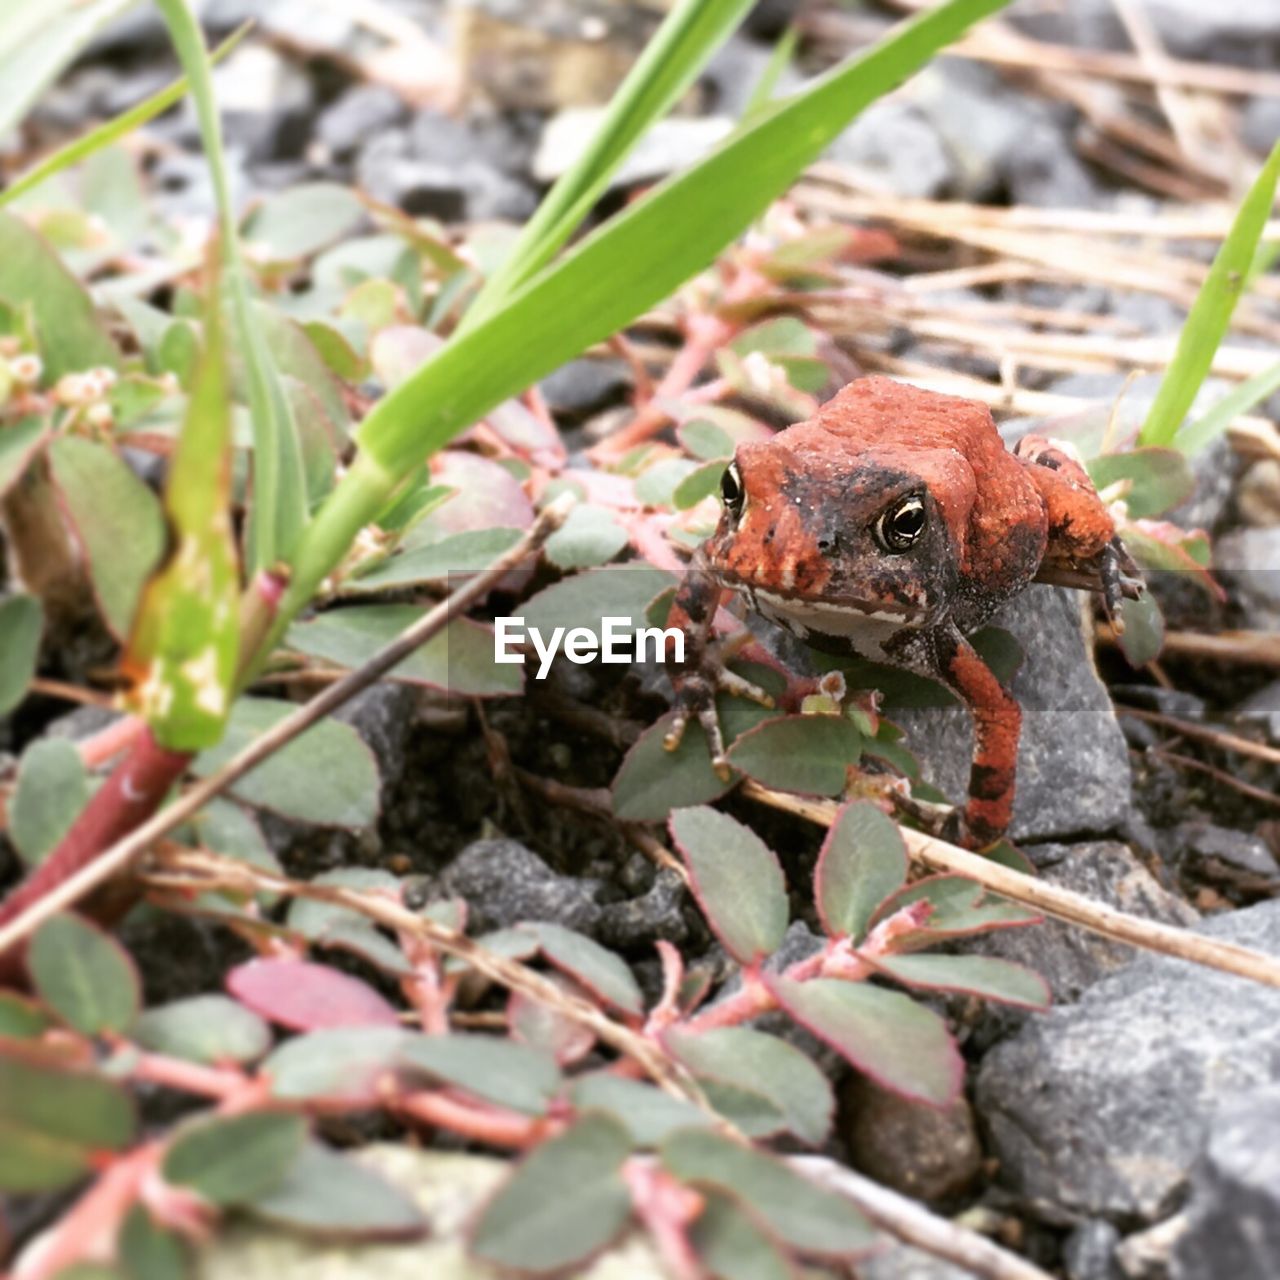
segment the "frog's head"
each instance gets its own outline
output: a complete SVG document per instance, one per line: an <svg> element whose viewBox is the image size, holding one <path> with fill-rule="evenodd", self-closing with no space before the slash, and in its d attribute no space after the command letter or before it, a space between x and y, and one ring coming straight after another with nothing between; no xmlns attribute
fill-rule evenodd
<svg viewBox="0 0 1280 1280"><path fill-rule="evenodd" d="M764 613L799 624L795 629L839 636L873 623L909 628L934 623L944 615L959 581L956 539L930 484L930 475L890 449L849 450L814 426L792 428L767 442L741 445L722 478L722 517L705 550L711 569L724 584L744 591Z"/></svg>

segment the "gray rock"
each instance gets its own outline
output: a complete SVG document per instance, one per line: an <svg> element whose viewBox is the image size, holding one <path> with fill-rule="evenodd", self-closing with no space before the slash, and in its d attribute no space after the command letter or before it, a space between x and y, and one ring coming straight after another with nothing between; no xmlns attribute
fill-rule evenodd
<svg viewBox="0 0 1280 1280"><path fill-rule="evenodd" d="M1280 678L1251 694L1235 708L1234 715L1239 720L1264 726L1268 738L1273 742L1280 742Z"/></svg>
<svg viewBox="0 0 1280 1280"><path fill-rule="evenodd" d="M630 376L622 361L580 358L571 361L541 381L540 388L552 412L574 415L584 415L596 411L615 398L630 385Z"/></svg>
<svg viewBox="0 0 1280 1280"><path fill-rule="evenodd" d="M1273 631L1280 628L1280 525L1262 528L1245 528L1234 530L1219 539L1214 549L1215 563L1227 588L1243 613L1245 626L1254 630Z"/></svg>
<svg viewBox="0 0 1280 1280"><path fill-rule="evenodd" d="M1128 1223L1150 1222L1165 1214L1183 1191L1215 1108L1238 1091L1274 1083L1280 1075L1280 992L1175 959L1146 956L1091 987L1078 1004L1058 1007L1031 1021L984 1057L976 1081L976 1105L987 1126L1004 1183L1049 1221L1098 1216ZM1280 902L1273 901L1217 917L1200 927L1205 934L1280 955Z"/></svg>
<svg viewBox="0 0 1280 1280"><path fill-rule="evenodd" d="M610 181L610 188L617 189L654 180L690 165L703 157L732 131L735 122L727 116L688 117L672 116L657 122L641 137ZM595 137L604 115L604 109L572 107L560 112L549 120L544 130L532 163L533 176L541 183L554 182L577 161Z"/></svg>
<svg viewBox="0 0 1280 1280"><path fill-rule="evenodd" d="M468 903L469 923L475 932L507 927L523 921L549 921L589 934L596 932L602 914L597 901L601 887L599 881L560 876L527 847L509 838L479 839L466 847L442 872L435 883L440 895L462 897Z"/></svg>
<svg viewBox="0 0 1280 1280"><path fill-rule="evenodd" d="M250 161L259 162L299 155L306 143L315 106L312 82L298 65L262 43L242 46L214 70L214 91L221 110L224 134L229 145L242 149ZM197 130L194 107L189 98L184 108L184 122L193 133Z"/></svg>
<svg viewBox="0 0 1280 1280"><path fill-rule="evenodd" d="M1120 1239L1120 1234L1116 1227L1104 1220L1089 1219L1073 1229L1064 1241L1062 1263L1067 1280L1123 1280L1115 1256L1115 1251Z"/></svg>
<svg viewBox="0 0 1280 1280"><path fill-rule="evenodd" d="M1046 882L1083 894L1093 900L1143 918L1181 926L1192 926L1200 919L1195 911L1160 885L1126 845L1114 842L1097 842L1080 845L1044 844L1024 849ZM993 931L966 942L964 950L1021 963L1043 975L1050 987L1055 1005L1075 1002L1099 980L1132 962L1134 949L1064 922L1048 919L1041 925Z"/></svg>
<svg viewBox="0 0 1280 1280"><path fill-rule="evenodd" d="M654 879L652 886L643 894L623 902L606 904L602 909L598 931L599 940L608 946L623 950L641 946L651 948L654 941L662 939L678 944L686 940L691 932L684 913L688 899L683 882L673 870L663 870Z"/></svg>
<svg viewBox="0 0 1280 1280"><path fill-rule="evenodd" d="M936 1203L959 1195L975 1182L982 1168L983 1154L969 1102L962 1096L945 1109L904 1098L856 1072L847 1076L839 1091L839 1132L848 1147L853 1167L882 1184L925 1203Z"/></svg>
<svg viewBox="0 0 1280 1280"><path fill-rule="evenodd" d="M1272 1280L1280 1274L1280 1084L1232 1099L1214 1118L1207 1147L1192 1175L1191 1193L1186 1210L1186 1228L1173 1253L1172 1280Z"/></svg>
<svg viewBox="0 0 1280 1280"><path fill-rule="evenodd" d="M1241 122L1241 136L1246 145L1260 154L1267 155L1280 137L1280 99L1265 97L1254 97L1247 103Z"/></svg>
<svg viewBox="0 0 1280 1280"><path fill-rule="evenodd" d="M1215 4L1197 0L1145 0L1144 11L1168 51L1179 56L1265 66L1268 53L1280 48L1280 8L1271 0L1230 0ZM1131 45L1111 0L1074 0L1068 5L1023 4L1011 10L1010 17L1022 29L1041 38L1091 47L1129 50Z"/></svg>
<svg viewBox="0 0 1280 1280"><path fill-rule="evenodd" d="M1131 803L1127 750L1109 698L1094 669L1081 627L1082 595L1066 589L1034 585L1002 609L993 623L1013 633L1026 657L1010 686L1024 713L1018 761L1018 786L1010 835L1016 841L1045 841L1084 833L1101 834L1118 828ZM966 798L973 733L967 711L958 707L890 710L889 715L907 731L907 745L919 757L925 778L959 804Z"/></svg>
<svg viewBox="0 0 1280 1280"><path fill-rule="evenodd" d="M531 188L495 167L484 157L464 127L444 116L434 112L430 126L415 121L412 132L392 128L372 140L357 155L355 170L356 183L374 198L399 207L413 215L434 217L446 221L502 219L517 221L527 218L537 203ZM434 137L432 158L422 158L427 150L424 138Z"/></svg>
<svg viewBox="0 0 1280 1280"><path fill-rule="evenodd" d="M1175 857L1179 872L1184 879L1193 884L1207 883L1220 890L1233 901L1248 901L1280 891L1280 867L1266 842L1257 836L1203 821L1181 823L1175 832Z"/></svg>
<svg viewBox="0 0 1280 1280"><path fill-rule="evenodd" d="M869 187L904 197L919 198L936 198L954 184L957 175L951 157L930 120L920 108L908 102L892 98L875 103L862 113L828 150L825 158L854 170L859 181Z"/></svg>
<svg viewBox="0 0 1280 1280"><path fill-rule="evenodd" d="M314 133L315 139L333 157L344 158L353 154L374 136L403 122L407 116L407 109L401 97L391 89L378 84L358 84L350 87L321 112L316 121Z"/></svg>
<svg viewBox="0 0 1280 1280"><path fill-rule="evenodd" d="M409 744L421 699L421 689L399 681L384 681L373 685L354 697L334 714L334 718L352 726L372 751L377 761L384 797L404 778Z"/></svg>
<svg viewBox="0 0 1280 1280"><path fill-rule="evenodd" d="M1046 112L1032 110L1025 129L1015 138L1003 156L1002 169L1010 203L1048 208L1076 207L1084 209L1102 204L1101 188L1075 150L1070 135L1057 119Z"/></svg>

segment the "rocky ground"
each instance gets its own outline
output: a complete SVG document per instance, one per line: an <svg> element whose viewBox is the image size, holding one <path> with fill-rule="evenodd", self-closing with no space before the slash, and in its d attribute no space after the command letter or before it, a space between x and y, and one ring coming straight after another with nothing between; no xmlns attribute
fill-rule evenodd
<svg viewBox="0 0 1280 1280"><path fill-rule="evenodd" d="M1063 925L1050 924L973 944L1033 965L1053 986L1054 1011L1025 1017L963 1008L971 1099L945 1116L845 1083L837 1154L886 1182L983 1226L1066 1280L1275 1280L1280 1260L1280 995L1176 961L1145 957ZM216 37L252 16L261 27L217 72L236 180L245 199L311 177L358 184L379 199L450 224L526 218L659 15L634 5L518 0L386 0L387 20L417 22L428 42L389 42L356 12L283 0L208 0L203 17ZM1038 586L999 618L1025 650L1013 687L1026 712L1013 836L1045 877L1125 910L1280 954L1280 813L1275 806L1276 760L1229 753L1195 735L1207 725L1280 747L1280 679L1264 665L1169 652L1159 682L1086 641L1075 595ZM481 929L528 919L558 920L630 955L648 981L652 940L665 937L719 965L693 904L604 822L534 801L492 766L485 742L467 721L438 714L425 732L419 692L401 684L372 690L345 713L378 753L385 783L382 826L365 840L279 824L269 834L295 871L313 873L352 862L391 865L472 902ZM1221 194L1223 174L1205 155L1144 185L1139 165L1118 166L1090 95L1061 93L984 60L945 59L859 120L830 152L846 193L886 203L900 198L1144 215L1180 194L1192 200ZM1211 533L1227 596L1222 603L1171 575L1156 584L1174 629L1275 631L1280 623L1280 462L1235 443L1198 463L1198 494L1172 518ZM545 699L495 705L490 718L518 767L592 787L608 785L626 741L607 742L565 714L565 705L602 706L618 723L652 719L662 700L605 671L572 668ZM30 134L7 144L11 153L116 112L174 75L159 21L144 12L117 25L39 109ZM630 184L659 176L714 143L740 109L793 5L765 2L720 56L685 113L657 132L625 176ZM1028 278L956 286L942 304L1086 313L1130 341L1171 336L1184 314L1173 297L1068 272L1036 271ZM1271 0L1144 0L1157 37L1180 58L1260 71L1280 65L1280 7ZM135 939L152 1000L198 991L226 965L224 939L176 919ZM1011 431L1041 403L1073 409L1150 396L1150 378L1129 387L1129 368L1027 364L1013 408ZM149 180L168 215L207 216L210 200L192 111L183 109L153 125ZM1065 45L1128 53L1122 5L1093 0L1054 6L1023 1L1010 10L1013 29ZM960 712L904 710L896 715L932 782L953 795L963 790L968 728ZM550 405L572 433L626 399L624 371L604 361L579 361L544 384ZM799 77L890 19L880 10L814 10L805 15ZM1228 159L1266 150L1280 133L1280 95L1230 99ZM903 1248L860 1269L869 1280L955 1280L956 1269ZM902 319L876 350L885 360L939 364L943 341ZM989 378L1001 363L991 351L951 347L947 358L955 372ZM802 865L818 838L779 819L774 846ZM921 269L961 263L893 219ZM1237 346L1276 356L1265 335L1241 333ZM82 734L90 717L81 712L51 731ZM243 1274L232 1253L208 1274ZM407 77L404 58L435 73ZM1257 412L1274 423L1280 397ZM1158 717L1189 723L1186 737Z"/></svg>

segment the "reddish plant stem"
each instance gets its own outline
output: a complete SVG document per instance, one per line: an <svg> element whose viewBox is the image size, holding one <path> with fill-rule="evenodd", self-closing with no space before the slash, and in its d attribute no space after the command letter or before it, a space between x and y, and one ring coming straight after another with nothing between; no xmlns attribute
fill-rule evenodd
<svg viewBox="0 0 1280 1280"><path fill-rule="evenodd" d="M494 1147L522 1150L555 1135L563 1128L563 1122L547 1117L531 1117L499 1109L471 1104L439 1091L421 1091L396 1098L391 1106L402 1115Z"/></svg>
<svg viewBox="0 0 1280 1280"><path fill-rule="evenodd" d="M150 730L145 727L137 736L127 756L116 767L49 858L27 877L0 905L0 925L8 923L153 814L173 785L180 779L192 757L189 753L170 751L157 744ZM14 948L0 957L0 983L11 984L21 979L24 948Z"/></svg>
<svg viewBox="0 0 1280 1280"><path fill-rule="evenodd" d="M82 762L87 769L96 769L134 744L144 727L143 721L133 716L125 716L112 722L99 731L80 741L78 747Z"/></svg>

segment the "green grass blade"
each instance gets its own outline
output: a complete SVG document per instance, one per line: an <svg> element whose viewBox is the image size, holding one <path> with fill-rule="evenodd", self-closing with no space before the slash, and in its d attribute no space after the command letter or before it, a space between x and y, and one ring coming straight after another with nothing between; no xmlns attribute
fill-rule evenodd
<svg viewBox="0 0 1280 1280"><path fill-rule="evenodd" d="M250 574L273 565L293 552L308 519L305 474L296 425L272 358L253 309L226 174L220 121L214 95L208 54L200 28L185 0L157 0L191 88L217 203L223 258L241 358L244 363L254 434L253 506L250 514L246 566Z"/></svg>
<svg viewBox="0 0 1280 1280"><path fill-rule="evenodd" d="M13 203L54 175L84 160L143 126L180 101L188 92L188 80L184 76L133 107L55 151L17 177L0 195L0 208ZM246 23L225 40L210 56L211 65L221 61L238 45L251 28L251 23Z"/></svg>
<svg viewBox="0 0 1280 1280"><path fill-rule="evenodd" d="M793 24L787 28L775 44L764 70L755 86L742 113L742 122L750 122L759 116L769 105L783 74L793 59L799 41L799 27Z"/></svg>
<svg viewBox="0 0 1280 1280"><path fill-rule="evenodd" d="M505 307L451 342L373 409L357 434L361 446L386 471L399 476L489 409L596 342L617 331L706 266L790 185L863 108L893 87L976 21L1002 8L1008 0L952 0L901 25L878 45L839 66L800 93L779 101L696 166L669 180L605 225L525 286Z"/></svg>
<svg viewBox="0 0 1280 1280"><path fill-rule="evenodd" d="M641 135L680 99L718 47L736 29L753 0L682 0L672 9L615 94L590 147L554 185L519 236L508 258L486 283L464 318L462 329L470 328L492 313L509 296L557 254L607 188L609 180Z"/></svg>
<svg viewBox="0 0 1280 1280"><path fill-rule="evenodd" d="M1188 456L1204 448L1225 431L1236 418L1247 413L1263 400L1280 390L1280 361L1239 385L1219 400L1202 416L1193 422L1186 424L1174 437L1173 446Z"/></svg>
<svg viewBox="0 0 1280 1280"><path fill-rule="evenodd" d="M103 26L135 4L136 0L27 0L5 0L0 6L0 136L18 124L38 97L75 58Z"/></svg>
<svg viewBox="0 0 1280 1280"><path fill-rule="evenodd" d="M1246 196L1198 294L1180 334L1175 353L1140 432L1139 441L1142 445L1168 445L1173 442L1210 368L1252 266L1275 199L1280 167L1280 146L1278 142Z"/></svg>

